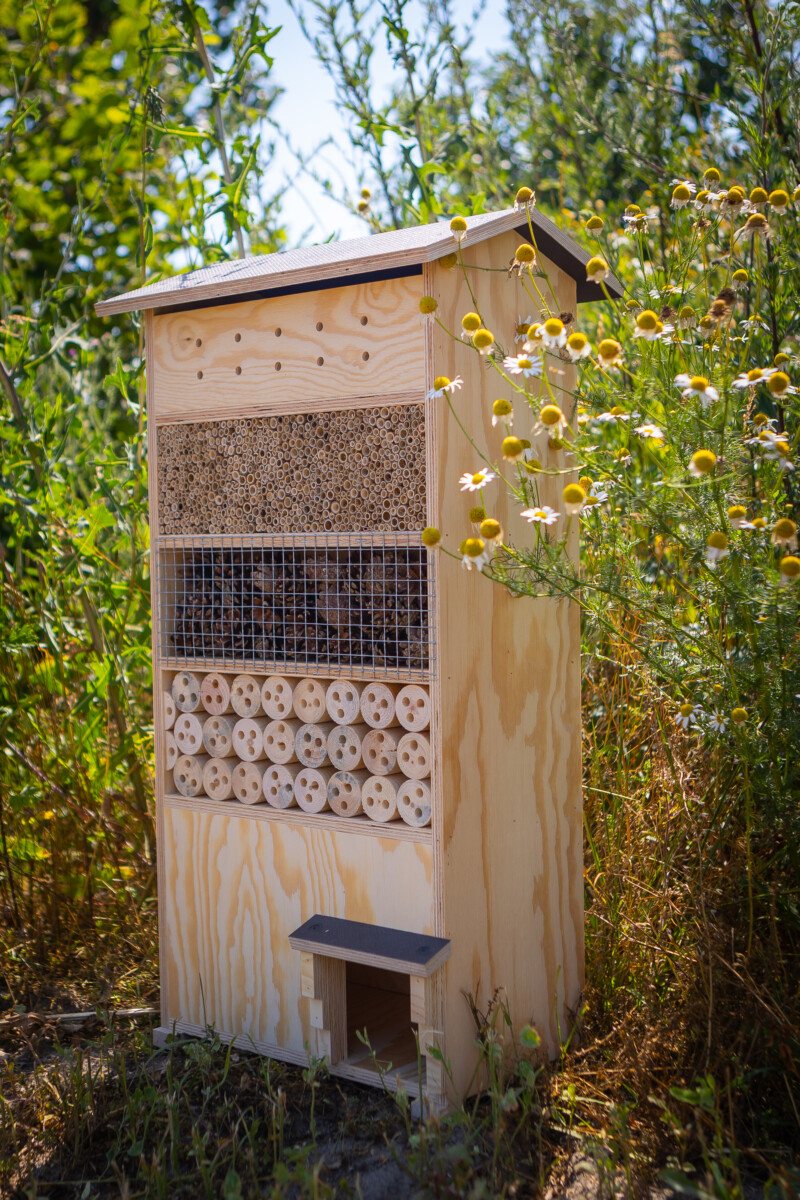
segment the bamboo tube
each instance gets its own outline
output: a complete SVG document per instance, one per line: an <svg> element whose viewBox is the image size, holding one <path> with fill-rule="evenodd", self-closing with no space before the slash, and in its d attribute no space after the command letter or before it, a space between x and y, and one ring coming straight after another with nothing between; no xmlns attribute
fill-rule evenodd
<svg viewBox="0 0 800 1200"><path fill-rule="evenodd" d="M304 678L297 683L293 692L293 705L295 713L300 720L306 723L314 723L320 721L326 714L325 695L325 689L318 679L310 678Z"/></svg>
<svg viewBox="0 0 800 1200"><path fill-rule="evenodd" d="M258 717L254 718L244 717L237 721L233 728L233 745L234 751L241 760L252 763L264 759L266 755L264 744L264 731L268 724L265 718Z"/></svg>
<svg viewBox="0 0 800 1200"><path fill-rule="evenodd" d="M261 710L261 689L258 681L254 676L247 674L240 674L235 677L231 686L231 702L235 713L242 718L257 717Z"/></svg>
<svg viewBox="0 0 800 1200"><path fill-rule="evenodd" d="M171 731L166 731L165 736L165 749L166 769L169 771L173 770L178 757L178 750L174 735Z"/></svg>
<svg viewBox="0 0 800 1200"><path fill-rule="evenodd" d="M240 761L234 767L232 773L232 787L235 798L245 804L258 804L264 802L265 798L263 790L263 777L267 767L267 763L251 761Z"/></svg>
<svg viewBox="0 0 800 1200"><path fill-rule="evenodd" d="M428 690L416 684L410 684L401 688L396 697L395 708L397 719L401 726L411 732L418 732L428 728L430 721L430 702Z"/></svg>
<svg viewBox="0 0 800 1200"><path fill-rule="evenodd" d="M314 768L304 767L296 776L294 793L297 804L303 811L314 814L324 811L329 808L327 796L327 774Z"/></svg>
<svg viewBox="0 0 800 1200"><path fill-rule="evenodd" d="M200 719L192 713L181 713L176 720L173 731L179 755L191 755L200 752L203 746L203 731Z"/></svg>
<svg viewBox="0 0 800 1200"><path fill-rule="evenodd" d="M188 798L203 795L203 769L208 760L208 755L189 755L185 754L178 757L173 772L174 784L180 795Z"/></svg>
<svg viewBox="0 0 800 1200"><path fill-rule="evenodd" d="M397 793L397 805L399 814L405 823L414 827L421 828L431 823L431 796L429 783L422 780L409 780L401 785Z"/></svg>
<svg viewBox="0 0 800 1200"><path fill-rule="evenodd" d="M295 781L302 768L301 764L273 764L267 767L263 777L263 793L270 806L279 809L286 809L297 805L294 792Z"/></svg>
<svg viewBox="0 0 800 1200"><path fill-rule="evenodd" d="M206 795L213 800L221 801L233 799L233 787L232 778L233 764L225 758L212 758L203 766L203 785Z"/></svg>
<svg viewBox="0 0 800 1200"><path fill-rule="evenodd" d="M424 779L430 776L431 766L431 750L429 738L425 734L408 732L400 738L397 747L397 765L405 776L411 779L418 780Z"/></svg>
<svg viewBox="0 0 800 1200"><path fill-rule="evenodd" d="M177 673L172 682L171 692L178 710L183 713L192 713L197 709L200 703L200 680L193 672L183 671Z"/></svg>
<svg viewBox="0 0 800 1200"><path fill-rule="evenodd" d="M345 679L332 681L326 692L326 706L328 714L337 725L351 725L358 721L360 710L361 686Z"/></svg>
<svg viewBox="0 0 800 1200"><path fill-rule="evenodd" d="M368 770L352 771L339 771L333 774L329 780L327 796L330 808L340 817L352 817L362 813L362 801L361 797L362 787L370 777Z"/></svg>
<svg viewBox="0 0 800 1200"><path fill-rule="evenodd" d="M329 735L335 727L332 721L320 723L308 723L300 726L295 737L295 751L299 762L307 767L317 768L324 764L328 758L327 751L327 740Z"/></svg>
<svg viewBox="0 0 800 1200"><path fill-rule="evenodd" d="M203 725L203 744L208 754L215 758L226 758L235 754L233 739L235 723L231 718L224 716L208 716Z"/></svg>
<svg viewBox="0 0 800 1200"><path fill-rule="evenodd" d="M374 775L386 776L396 771L399 737L397 733L389 730L372 729L364 737L362 743L362 754L365 767Z"/></svg>
<svg viewBox="0 0 800 1200"><path fill-rule="evenodd" d="M392 821L398 817L397 793L403 776L397 775L391 776L371 776L362 787L361 797L362 807L365 813L373 820L380 823Z"/></svg>
<svg viewBox="0 0 800 1200"><path fill-rule="evenodd" d="M299 681L274 675L267 678L261 687L261 702L265 714L273 720L286 720L294 715L293 698L294 685Z"/></svg>
<svg viewBox="0 0 800 1200"><path fill-rule="evenodd" d="M373 728L386 728L395 724L395 698L399 690L399 685L372 682L365 687L361 695L360 708L364 721Z"/></svg>
<svg viewBox="0 0 800 1200"><path fill-rule="evenodd" d="M295 738L302 724L296 720L272 720L265 726L263 735L264 749L267 757L272 763L285 764L296 762Z"/></svg>
<svg viewBox="0 0 800 1200"><path fill-rule="evenodd" d="M164 690L163 695L164 719L164 726L165 730L172 730L177 716L177 707L170 691Z"/></svg>
<svg viewBox="0 0 800 1200"><path fill-rule="evenodd" d="M353 725L335 725L328 735L327 744L328 757L335 768L340 771L352 771L360 767L363 762L363 751L362 746L363 738L369 731L369 726L363 723Z"/></svg>
<svg viewBox="0 0 800 1200"><path fill-rule="evenodd" d="M217 673L208 673L202 680L200 690L200 701L206 712L212 715L222 715L233 711L231 700L231 690L229 682L224 675Z"/></svg>

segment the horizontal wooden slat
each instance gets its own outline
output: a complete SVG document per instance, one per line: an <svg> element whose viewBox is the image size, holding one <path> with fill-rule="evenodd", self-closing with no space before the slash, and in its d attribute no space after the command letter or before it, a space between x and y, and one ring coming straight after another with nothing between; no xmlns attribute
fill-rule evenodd
<svg viewBox="0 0 800 1200"><path fill-rule="evenodd" d="M180 419L187 413L205 418L227 415L249 416L269 405L279 405L277 411L293 411L296 404L386 393L411 392L421 401L424 393L424 331L419 309L422 277L414 276L311 293L249 300L238 304L155 316L154 343L150 349L152 389L148 398L149 410L157 420Z"/></svg>
<svg viewBox="0 0 800 1200"><path fill-rule="evenodd" d="M450 940L398 929L316 914L288 936L290 945L297 950L389 970L401 971L421 977L428 977L446 961L450 954Z"/></svg>

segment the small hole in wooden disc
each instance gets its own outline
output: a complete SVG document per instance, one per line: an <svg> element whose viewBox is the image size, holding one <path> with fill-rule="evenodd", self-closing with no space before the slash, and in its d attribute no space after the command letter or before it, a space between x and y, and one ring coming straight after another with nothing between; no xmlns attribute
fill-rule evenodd
<svg viewBox="0 0 800 1200"><path fill-rule="evenodd" d="M203 378L203 372L198 370L197 375L198 380L202 380Z"/></svg>
<svg viewBox="0 0 800 1200"><path fill-rule="evenodd" d="M276 361L275 366L275 370L280 372L281 368L281 363Z"/></svg>
<svg viewBox="0 0 800 1200"><path fill-rule="evenodd" d="M241 366L237 366L235 369L236 376L241 375L242 371L242 370Z"/></svg>
<svg viewBox="0 0 800 1200"><path fill-rule="evenodd" d="M237 343L241 341L241 334L237 332L235 335L235 340Z"/></svg>
<svg viewBox="0 0 800 1200"><path fill-rule="evenodd" d="M361 318L361 322L360 322L362 326L366 326L368 323L368 317L366 316L362 316Z"/></svg>
<svg viewBox="0 0 800 1200"><path fill-rule="evenodd" d="M318 332L323 330L323 323L321 322L317 322L316 325L316 329Z"/></svg>
<svg viewBox="0 0 800 1200"><path fill-rule="evenodd" d="M366 351L362 353L362 359L364 362L368 361L370 356L369 354L370 353Z"/></svg>
<svg viewBox="0 0 800 1200"><path fill-rule="evenodd" d="M202 339L198 338L196 340L196 346L199 347L202 345Z"/></svg>
<svg viewBox="0 0 800 1200"><path fill-rule="evenodd" d="M282 331L280 327L276 327L275 331L275 335L276 337L280 337L282 333Z"/></svg>
<svg viewBox="0 0 800 1200"><path fill-rule="evenodd" d="M323 365L324 363L324 358L321 356L319 356L316 361L319 366Z"/></svg>

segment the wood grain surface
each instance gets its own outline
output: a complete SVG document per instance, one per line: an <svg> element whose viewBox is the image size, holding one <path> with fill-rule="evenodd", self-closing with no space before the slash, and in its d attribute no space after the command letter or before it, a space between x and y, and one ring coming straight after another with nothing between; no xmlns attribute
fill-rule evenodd
<svg viewBox="0 0 800 1200"><path fill-rule="evenodd" d="M173 1021L203 1028L209 1024L231 1036L244 1035L298 1056L308 1040L314 1049L307 1003L300 991L300 954L289 946L289 934L316 913L433 934L432 847L418 843L369 837L294 824L289 813L273 813L277 821L246 820L163 805L163 838L159 851L164 916L161 930L165 977L162 1024L169 1026Z"/></svg>
<svg viewBox="0 0 800 1200"><path fill-rule="evenodd" d="M278 400L286 411L295 411L296 404L316 397L323 400L390 393L416 393L419 400L424 384L423 350L424 336L418 304L421 293L421 277L415 276L312 293L260 299L214 308L155 316L155 340L150 352L154 386L153 417L173 419L190 415L199 420L230 415L252 416L261 403Z"/></svg>
<svg viewBox="0 0 800 1200"><path fill-rule="evenodd" d="M516 1029L532 1021L550 1055L557 1052L558 1028L566 1034L583 983L583 909L579 613L576 605L555 599L512 599L505 589L463 569L458 561L441 555L438 564L438 681L434 685L433 744L441 747L441 759L434 771L434 833L437 887L437 935L452 939L453 954L445 969L445 1054L453 1067L457 1088L466 1087L475 1062L474 1024L463 994L468 991L484 1011L496 987L505 990ZM491 425L491 403L496 397L514 395L476 353L433 327L431 368L435 375L462 376L465 383L452 402L460 420L497 463L502 432ZM517 317L538 313L519 282L504 270L520 239L510 234L464 251L470 283L483 320L510 354ZM471 533L467 512L476 497L459 491L459 476L482 466L445 401L436 401L434 520L452 547ZM425 269L425 291L438 299L441 322L458 331L463 314L476 308L461 272L434 265ZM497 480L484 491L487 508L515 538L530 536ZM548 263L555 296L547 295L553 310L575 310L575 282ZM515 434L528 437L535 416L515 399ZM541 500L558 508L566 475L543 486ZM545 466L563 466L563 456L537 444L534 450ZM571 386L571 369L553 360L556 384Z"/></svg>

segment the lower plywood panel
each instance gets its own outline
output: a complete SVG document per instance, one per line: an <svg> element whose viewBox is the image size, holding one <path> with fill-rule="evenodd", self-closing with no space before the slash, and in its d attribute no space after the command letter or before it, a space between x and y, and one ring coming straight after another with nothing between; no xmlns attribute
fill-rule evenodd
<svg viewBox="0 0 800 1200"><path fill-rule="evenodd" d="M264 823L223 815L164 807L159 871L162 902L161 951L165 966L161 1017L165 1026L213 1027L224 1034L284 1049L287 1057L297 1059L307 1045L316 1054L316 1038L309 1026L309 1002L300 995L300 955L288 945L289 933L317 913L433 934L432 848L428 845L275 823Z"/></svg>

